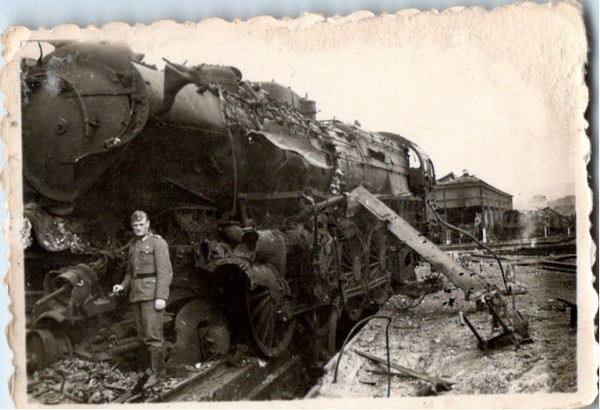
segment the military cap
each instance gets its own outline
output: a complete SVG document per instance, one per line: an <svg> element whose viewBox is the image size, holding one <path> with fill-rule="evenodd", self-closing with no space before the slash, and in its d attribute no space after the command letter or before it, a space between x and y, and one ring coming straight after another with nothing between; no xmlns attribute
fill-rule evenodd
<svg viewBox="0 0 600 410"><path fill-rule="evenodd" d="M144 211L138 210L136 210L131 216L131 222L137 222L141 221L148 220L148 216L147 215Z"/></svg>

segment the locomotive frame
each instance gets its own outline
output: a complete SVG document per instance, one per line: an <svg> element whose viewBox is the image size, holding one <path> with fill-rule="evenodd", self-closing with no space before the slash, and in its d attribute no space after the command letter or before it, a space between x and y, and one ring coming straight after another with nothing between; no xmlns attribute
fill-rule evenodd
<svg viewBox="0 0 600 410"><path fill-rule="evenodd" d="M414 261L411 252L388 235L382 225L363 211L352 217L343 202L329 200L361 183L377 191L395 210L420 226L425 226L424 202L435 177L432 162L416 145L395 134L366 132L356 125L314 120L315 103L276 83L241 82L241 72L235 68L202 65L191 69L168 61L164 73L144 64L129 50L106 44L55 44L57 50L40 60L23 62L23 78L25 214L34 238L25 257L31 327L28 333L28 362L30 370L40 369L67 352L98 358L133 350L137 346L130 320L117 297L104 291L122 272L127 244L122 217L135 207L149 210L153 227L168 240L175 273L168 309L173 363L189 362L227 352L233 341L248 340L260 354L274 358L286 351L294 332L295 318L303 315L303 325L324 336L328 350L335 349L335 325L343 311L350 320L359 320L368 304L381 305L388 299L392 276L406 275ZM420 167L408 170L408 150L416 153ZM221 185L199 188L204 179L217 179ZM84 328L93 329L97 340L83 337ZM244 301L233 308L219 298ZM189 178L182 170L186 165L199 175ZM196 156L200 135L203 154ZM244 336L231 330L244 327ZM263 181L252 180L251 175L261 175ZM156 169L144 169L149 161ZM125 185L135 180L134 188Z"/></svg>
<svg viewBox="0 0 600 410"><path fill-rule="evenodd" d="M28 309L27 362L29 372L41 369L62 356L73 353L90 359L107 360L134 355L140 346L126 305L106 290L122 276L131 235L125 231L127 216L135 209L147 210L153 227L168 240L175 274L167 307L169 364L191 363L228 352L235 343L249 343L260 356L277 357L287 351L297 327L302 328L317 353L330 354L335 348L336 325L342 317L357 322L370 306L381 306L389 297L392 280L404 280L414 270L415 252L426 240L427 219L426 204L436 177L432 161L417 145L394 133L365 131L356 124L315 120L316 103L276 83L255 83L243 80L238 68L206 65L188 67L167 61L163 72L144 63L139 55L123 46L99 43L54 42L55 51L37 60L23 60L22 74L24 211L31 240L25 258ZM467 294L485 298L495 319L505 306L497 291L484 282L470 283L459 277L458 267L439 249L422 249L421 253ZM529 337L516 314L505 320L505 332L512 337L516 329Z"/></svg>

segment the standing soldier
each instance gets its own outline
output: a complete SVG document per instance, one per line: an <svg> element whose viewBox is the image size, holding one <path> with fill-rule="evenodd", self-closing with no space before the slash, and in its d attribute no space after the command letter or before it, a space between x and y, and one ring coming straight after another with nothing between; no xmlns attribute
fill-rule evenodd
<svg viewBox="0 0 600 410"><path fill-rule="evenodd" d="M129 258L126 274L122 283L114 285L113 290L115 294L130 290L129 299L132 305L135 322L138 335L150 353L151 364L150 369L153 374L160 375L164 373L163 320L163 314L169 295L169 290L173 273L166 241L150 231L150 222L146 213L138 210L131 215L131 226L138 239L129 247Z"/></svg>

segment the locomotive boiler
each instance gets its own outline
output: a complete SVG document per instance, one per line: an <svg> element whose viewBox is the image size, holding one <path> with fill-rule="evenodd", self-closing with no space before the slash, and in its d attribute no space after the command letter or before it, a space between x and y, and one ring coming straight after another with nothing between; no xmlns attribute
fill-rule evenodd
<svg viewBox="0 0 600 410"><path fill-rule="evenodd" d="M99 360L129 355L139 346L125 302L108 291L124 274L127 250L133 238L128 231L128 216L137 208L149 213L153 230L168 240L174 273L165 326L172 363L194 363L215 354L224 354L236 343L248 343L262 356L277 357L287 350L298 326L329 349L334 348L335 326L341 316L358 321L369 305L381 305L388 299L391 282L411 275L415 255L405 243L387 232L385 222L345 198L356 187L363 187L421 232L426 226L425 202L436 177L432 162L417 145L394 133L366 131L356 124L315 120L316 103L276 83L249 82L236 67L204 65L188 67L167 61L163 71L144 63L141 56L122 46L97 43L56 42L54 52L22 63L23 173L25 223L31 238L25 253L28 320L27 348L29 369L40 369L68 352Z"/></svg>

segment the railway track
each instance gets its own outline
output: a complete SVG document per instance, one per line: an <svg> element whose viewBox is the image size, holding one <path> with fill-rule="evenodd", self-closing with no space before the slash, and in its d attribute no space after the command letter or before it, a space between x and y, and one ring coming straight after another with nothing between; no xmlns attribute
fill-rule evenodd
<svg viewBox="0 0 600 410"><path fill-rule="evenodd" d="M571 263L552 260L544 260L539 262L538 266L544 269L563 272L570 273L577 273L577 268L576 264Z"/></svg>
<svg viewBox="0 0 600 410"><path fill-rule="evenodd" d="M196 402L213 401L256 400L266 400L290 398L295 396L295 391L301 389L302 383L301 377L305 361L302 357L296 354L286 354L281 357L267 361L256 357L246 357L236 366L231 365L225 360L214 362L212 366L187 377L166 388L159 390L156 394L149 393L146 398L140 394L136 397L132 397L129 402L147 402L152 403L192 401Z"/></svg>
<svg viewBox="0 0 600 410"><path fill-rule="evenodd" d="M552 254L576 253L576 245L575 241L570 239L558 241L539 239L534 246L531 246L531 241L515 241L492 243L485 244L489 247L494 250L497 254L502 255L542 256ZM446 251L471 252L480 249L474 242L465 244L441 245L440 247Z"/></svg>
<svg viewBox="0 0 600 410"><path fill-rule="evenodd" d="M560 244L558 245L546 245L534 247L521 247L514 249L502 249L495 251L501 255L512 255L535 256L540 256L552 254L576 253L576 248L575 244Z"/></svg>
<svg viewBox="0 0 600 410"><path fill-rule="evenodd" d="M577 255L569 254L546 259L534 258L528 258L517 255L510 255L505 254L499 257L501 261L509 263L516 266L537 266L543 269L569 273L577 273L577 267L576 263L565 261L566 260L574 260ZM481 260L490 261L495 260L494 255L485 254L477 255L473 255L472 260L477 261Z"/></svg>

